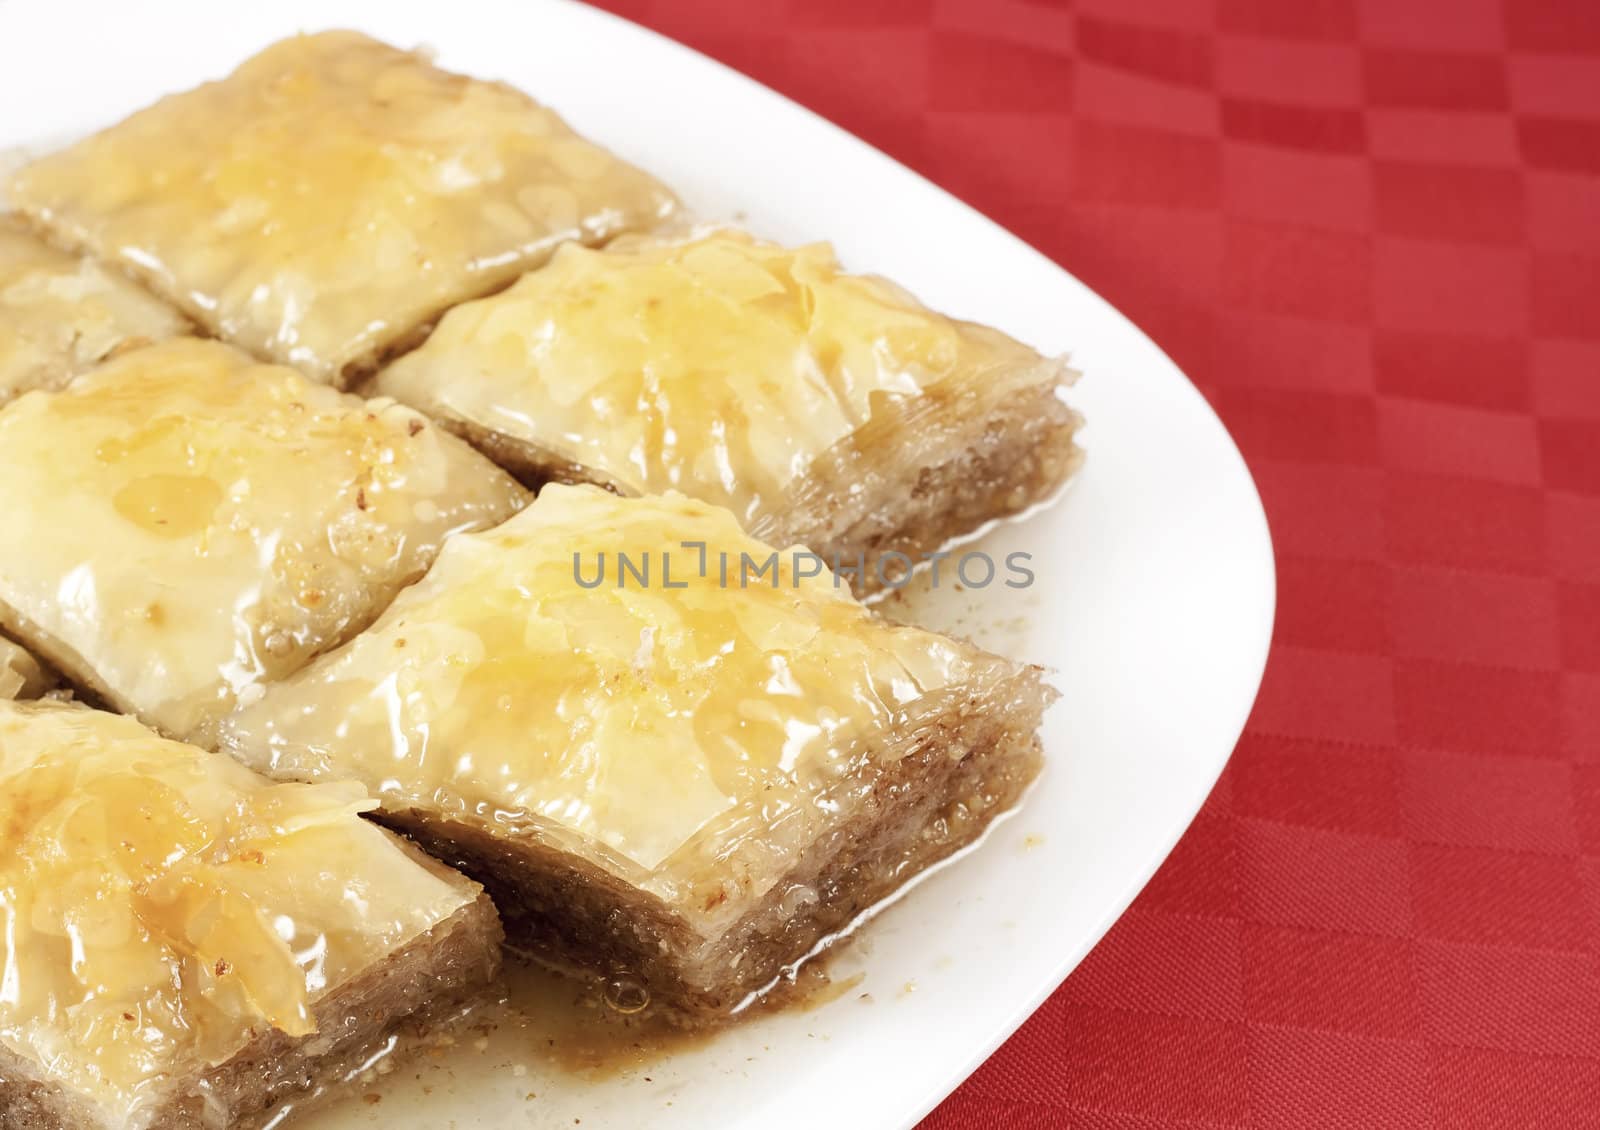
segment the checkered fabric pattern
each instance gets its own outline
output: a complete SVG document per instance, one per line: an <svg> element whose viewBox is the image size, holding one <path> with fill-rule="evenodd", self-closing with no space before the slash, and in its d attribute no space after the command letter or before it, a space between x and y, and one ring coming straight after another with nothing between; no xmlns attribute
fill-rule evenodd
<svg viewBox="0 0 1600 1130"><path fill-rule="evenodd" d="M1262 696L1230 767L1184 841L1124 919L1027 1026L928 1120L928 1127L1600 1128L1600 3L1595 0L935 0L618 0L608 6L753 74L924 172L1054 257L1137 321L1198 382L1241 446L1264 496L1278 552L1280 614Z"/></svg>

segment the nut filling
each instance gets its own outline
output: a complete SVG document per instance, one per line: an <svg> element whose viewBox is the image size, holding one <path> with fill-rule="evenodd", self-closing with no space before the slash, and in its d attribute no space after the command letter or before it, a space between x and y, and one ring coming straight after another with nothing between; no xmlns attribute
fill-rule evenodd
<svg viewBox="0 0 1600 1130"><path fill-rule="evenodd" d="M862 553L930 553L991 519L1018 512L1050 496L1079 464L1073 436L1081 420L1060 398L1075 373L994 329L942 316L885 279L844 273L827 244L787 248L726 228L686 238L625 238L601 251L565 246L550 263L500 294L451 310L425 345L381 372L372 387L430 413L526 480L590 481L631 495L677 491L733 510L751 534L774 544L804 543L830 560ZM869 569L859 587L870 590L877 570Z"/></svg>
<svg viewBox="0 0 1600 1130"><path fill-rule="evenodd" d="M660 1003L700 1016L725 1016L848 918L975 834L1015 798L1037 769L1036 727L1052 696L1039 673L954 640L877 618L829 576L801 576L784 564L758 581L722 583L719 555L762 559L774 551L743 533L729 512L678 496L624 499L595 488L550 485L524 513L491 532L453 537L430 572L360 637L268 690L221 727L224 748L279 779L361 780L381 798L383 818L417 835L443 859L464 863L498 894L519 937L559 963L603 973L627 966ZM603 557L616 569L620 554L652 571L644 585L615 572L596 588L579 583ZM701 575L685 543L704 544L709 566Z"/></svg>
<svg viewBox="0 0 1600 1130"><path fill-rule="evenodd" d="M374 805L356 784L274 785L225 758L160 738L131 719L62 703L0 704L0 922L6 940L0 978L0 1126L138 1129L232 1125L271 1103L302 1091L356 1054L372 1055L381 1035L423 1004L486 982L498 966L499 930L482 891L359 816ZM352 1009L363 996L382 1008Z"/></svg>

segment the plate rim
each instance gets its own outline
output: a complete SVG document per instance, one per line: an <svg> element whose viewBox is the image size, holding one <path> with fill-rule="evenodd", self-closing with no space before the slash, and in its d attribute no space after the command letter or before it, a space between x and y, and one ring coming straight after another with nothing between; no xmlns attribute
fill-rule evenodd
<svg viewBox="0 0 1600 1130"><path fill-rule="evenodd" d="M526 7L560 8L611 26L613 33L648 38L653 50L686 54L698 68L717 71L722 81L734 80L743 94L757 100L770 98L790 112L799 112L834 144L849 147L860 157L915 179L946 208L958 211L969 224L981 229L984 240L998 242L1076 286L1099 307L1099 315L1117 321L1144 341L1176 373L1215 437L1222 440L1221 452L1248 487L1248 515L1255 566L1267 586L1239 666L1248 668L1252 690L1240 700L1226 728L1231 737L1226 749L1205 768L1206 787L1150 843L1140 867L1115 900L1103 907L1092 930L1063 950L1050 974L1026 1000L1019 996L1000 1021L989 1024L981 1039L975 1037L961 1066L917 1089L915 1103L907 1089L902 1127L913 1128L989 1059L1053 994L1123 916L1192 825L1230 761L1260 696L1273 641L1277 612L1276 549L1261 490L1234 437L1211 404L1189 376L1154 338L1065 266L910 165L904 163L816 111L742 71L674 38L622 15L575 0L540 0ZM0 15L31 7L27 0L16 0L16 8L0 7ZM6 143L27 146L31 140L25 136ZM446 13L436 17L442 26L454 20ZM411 6L402 0L395 8Z"/></svg>
<svg viewBox="0 0 1600 1130"><path fill-rule="evenodd" d="M911 176L953 208L982 225L988 236L1002 241L1081 287L1109 314L1146 341L1181 376L1184 387L1202 409L1210 427L1224 440L1227 457L1242 474L1251 494L1251 517L1268 585L1262 614L1251 643L1249 665L1253 687L1229 727L1233 737L1225 752L1207 772L1209 784L1185 817L1167 829L1140 869L1137 881L1101 916L1090 937L1061 957L1046 986L1015 1008L980 1041L954 1077L929 1088L903 1122L903 1130L911 1130L951 1095L1040 1009L1125 914L1194 823L1231 760L1261 693L1276 624L1278 587L1276 549L1260 488L1232 433L1190 376L1150 334L1071 270L921 172L802 103L694 47L619 14L576 0L543 0L549 4L582 9L652 38L661 47L686 52L752 91L780 100L832 135L833 139L853 146ZM1021 812L1025 800L1007 816Z"/></svg>

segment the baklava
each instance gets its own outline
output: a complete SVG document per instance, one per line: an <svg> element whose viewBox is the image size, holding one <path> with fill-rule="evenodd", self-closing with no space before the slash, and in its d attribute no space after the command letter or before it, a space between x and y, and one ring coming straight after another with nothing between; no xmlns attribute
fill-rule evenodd
<svg viewBox="0 0 1600 1130"><path fill-rule="evenodd" d="M674 210L674 198L659 182L574 133L556 114L509 86L446 73L417 53L401 51L353 32L339 31L283 39L247 61L226 78L165 99L98 134L23 168L9 186L16 205L67 249L86 250L127 270L221 338L341 386L417 337L440 312L457 302L489 293L545 260L563 240L601 242L623 231L651 226Z"/></svg>
<svg viewBox="0 0 1600 1130"><path fill-rule="evenodd" d="M218 1130L255 1125L342 1082L387 1050L402 1024L417 1024L465 1001L497 972L502 933L483 889L359 816L373 804L357 784L287 785L270 783L223 757L157 737L134 720L69 703L0 703L0 926L4 927L0 987L0 1127L10 1130Z"/></svg>
<svg viewBox="0 0 1600 1130"><path fill-rule="evenodd" d="M0 634L0 700L33 698L51 689L55 681L52 675L22 646Z"/></svg>
<svg viewBox="0 0 1600 1130"><path fill-rule="evenodd" d="M206 742L206 726L262 681L289 673L370 623L396 591L423 573L441 542L453 532L492 526L520 508L527 496L515 481L467 445L407 407L342 394L287 367L265 365L222 343L181 338L129 352L74 380L60 392L31 394L0 408L0 509L7 521L0 547L0 625L105 704L136 714L168 735Z"/></svg>
<svg viewBox="0 0 1600 1130"><path fill-rule="evenodd" d="M515 940L559 967L637 986L675 1020L729 1019L782 983L811 952L920 871L971 840L1016 800L1039 769L1038 723L1053 694L1039 670L871 613L802 550L776 550L745 535L731 513L679 495L625 499L592 486L548 485L529 508L493 531L452 537L423 581L403 592L368 631L267 691L221 726L222 748L276 779L362 782L381 799L380 818L485 883Z"/></svg>
<svg viewBox="0 0 1600 1130"><path fill-rule="evenodd" d="M379 373L373 388L426 411L526 480L591 481L628 495L676 490L732 510L754 536L774 544L805 543L868 590L892 581L913 563L994 518L1016 513L1052 495L1080 461L1073 434L1081 420L1061 397L1074 373L997 330L939 315L884 278L845 274L825 243L788 248L724 228L676 237L629 237L599 251L570 245L503 293L453 309L423 346Z"/></svg>
<svg viewBox="0 0 1600 1130"><path fill-rule="evenodd" d="M185 332L186 322L178 313L126 278L91 261L64 253L43 242L12 215L0 215L0 405L33 388L52 389L116 353Z"/></svg>

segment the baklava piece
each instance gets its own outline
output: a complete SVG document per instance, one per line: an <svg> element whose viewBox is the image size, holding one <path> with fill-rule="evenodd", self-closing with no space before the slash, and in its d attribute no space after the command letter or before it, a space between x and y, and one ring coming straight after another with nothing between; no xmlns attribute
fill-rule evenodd
<svg viewBox="0 0 1600 1130"><path fill-rule="evenodd" d="M774 550L743 534L731 513L679 495L624 499L591 486L549 485L529 508L496 530L452 538L425 579L403 593L370 630L267 692L222 725L222 748L277 779L362 782L381 799L380 818L485 883L516 942L571 971L638 984L668 1017L699 1022L728 1019L776 987L818 946L934 862L974 839L993 817L1015 803L1040 766L1037 726L1053 694L1038 670L873 614L806 555Z"/></svg>
<svg viewBox="0 0 1600 1130"><path fill-rule="evenodd" d="M340 31L285 39L245 62L230 77L160 101L112 128L23 168L10 184L14 203L60 243L117 263L223 339L341 385L413 341L447 306L491 292L546 259L563 240L600 243L622 231L651 226L673 210L674 198L659 182L574 133L556 114L511 87L441 71L418 53L400 51L354 32Z"/></svg>
<svg viewBox="0 0 1600 1130"><path fill-rule="evenodd" d="M56 389L73 377L116 353L185 332L186 322L176 312L126 278L95 263L52 248L30 232L14 216L0 215L0 405L33 388Z"/></svg>
<svg viewBox="0 0 1600 1130"><path fill-rule="evenodd" d="M0 1127L10 1130L205 1130L253 1126L333 1090L386 1050L397 1031L462 1004L497 973L501 930L483 889L358 815L373 804L358 785L273 785L223 757L159 738L129 718L60 703L0 703L0 968Z"/></svg>
<svg viewBox="0 0 1600 1130"><path fill-rule="evenodd" d="M100 700L176 736L205 743L207 726L261 681L287 674L370 623L399 588L421 575L448 534L495 525L521 506L527 494L509 475L408 407L341 394L286 367L264 365L222 343L178 338L122 355L54 393L25 396L0 409L0 508L7 526L0 544L0 625Z"/></svg>
<svg viewBox="0 0 1600 1130"><path fill-rule="evenodd" d="M34 698L50 690L55 684L55 678L29 652L11 640L0 634L0 700Z"/></svg>
<svg viewBox="0 0 1600 1130"><path fill-rule="evenodd" d="M452 310L423 347L381 372L373 387L427 412L525 479L588 480L628 495L677 490L733 510L752 535L776 545L802 542L831 562L864 561L863 588L889 583L892 552L918 559L993 518L1014 514L1052 495L1081 460L1073 436L1081 420L1060 398L1073 372L994 329L941 316L883 278L844 274L827 244L784 248L731 229L678 239L630 238L600 252L571 245L504 293Z"/></svg>

